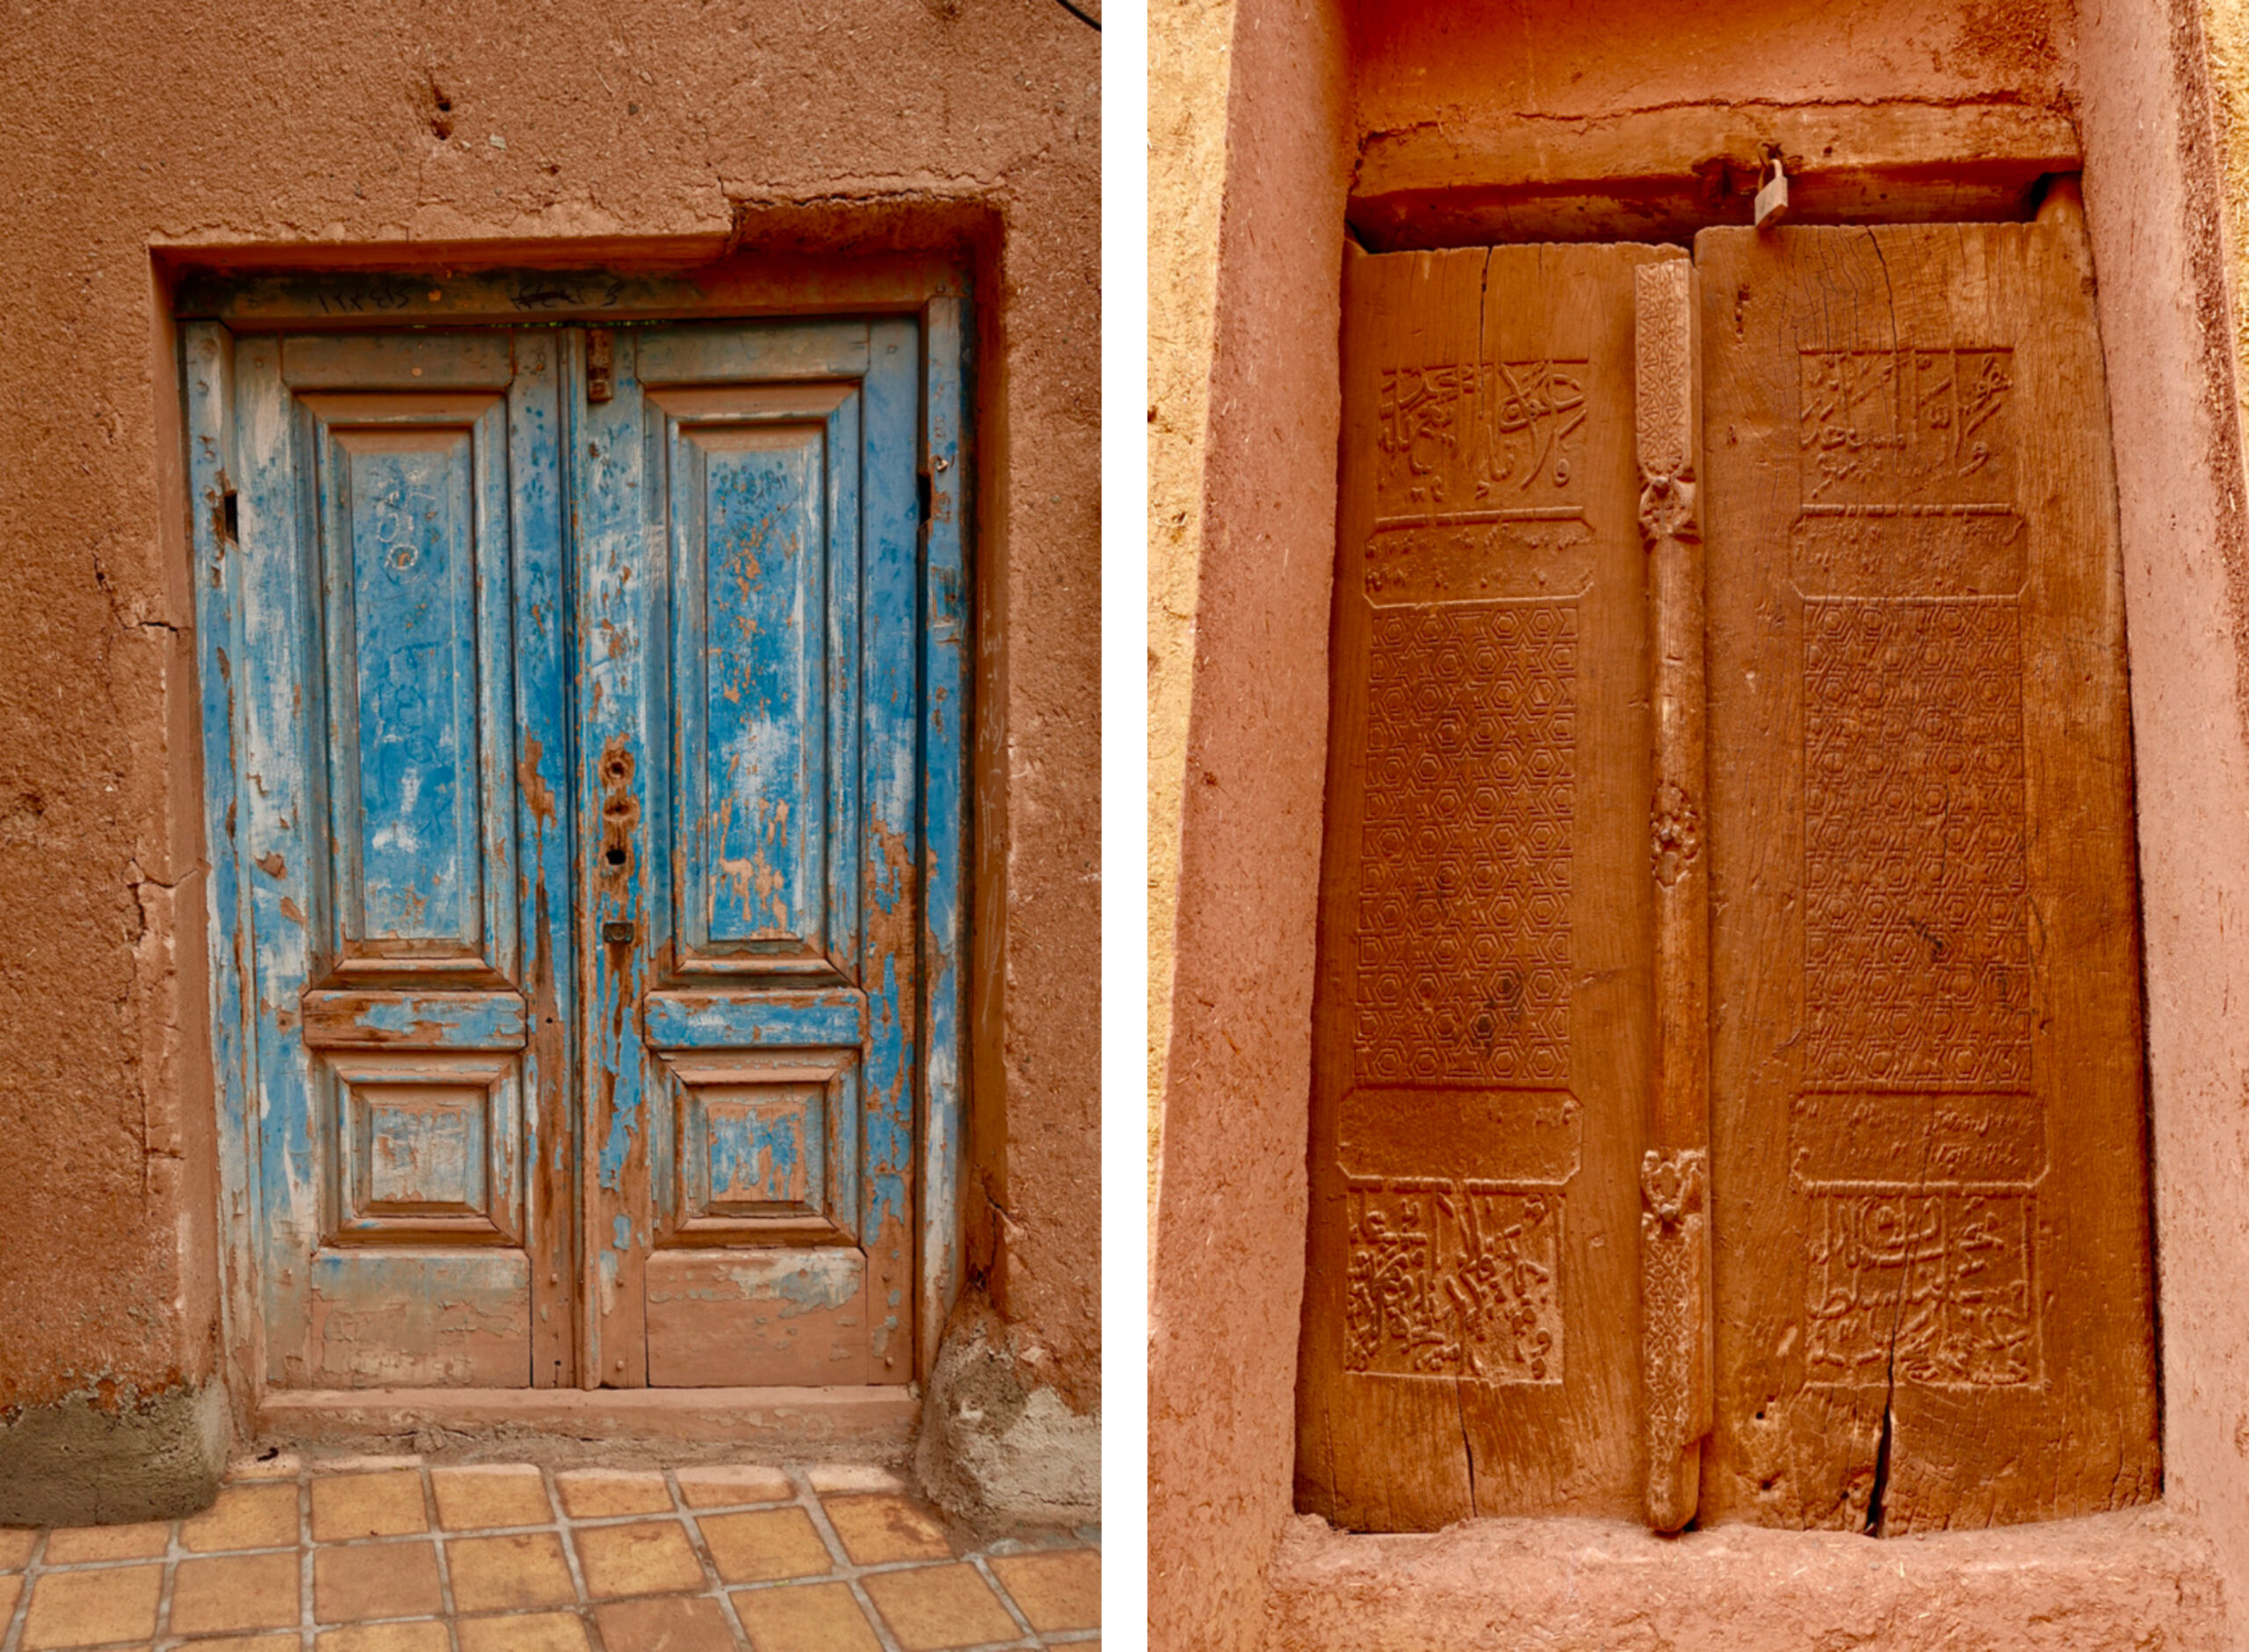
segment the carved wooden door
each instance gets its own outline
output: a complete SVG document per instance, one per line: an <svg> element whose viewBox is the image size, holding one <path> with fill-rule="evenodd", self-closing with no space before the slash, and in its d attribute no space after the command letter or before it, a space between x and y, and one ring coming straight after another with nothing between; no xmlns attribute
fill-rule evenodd
<svg viewBox="0 0 2249 1652"><path fill-rule="evenodd" d="M1348 1526L1387 1529L1436 1526L1476 1509L1630 1513L1638 1500L1636 1176L1652 1051L1652 927L1645 844L1650 780L1645 610L1632 436L1633 272L1677 251L1638 247L1539 247L1354 258L1345 288L1346 454L1333 649L1334 701L1315 1028L1311 1240L1302 1356L1300 1488L1310 1506Z"/></svg>
<svg viewBox="0 0 2249 1652"><path fill-rule="evenodd" d="M2156 1456L2121 593L2100 366L2080 227L2065 209L2036 225L1704 232L1695 249L1522 248L1352 258L1346 278L1344 448L1310 1163L1313 1194L1299 1392L1298 1503L1356 1528L1427 1529L1470 1514L1629 1514L1672 1530L1695 1519L1901 1531L2078 1513L2153 1496Z"/></svg>
<svg viewBox="0 0 2249 1652"><path fill-rule="evenodd" d="M922 319L353 334L187 330L192 469L197 488L221 1086L234 1097L228 1172L253 1237L261 1371L273 1387L799 1386L906 1382L916 1374L918 1133L931 1052L951 1062L957 954L960 784L958 335L925 359Z"/></svg>
<svg viewBox="0 0 2249 1652"><path fill-rule="evenodd" d="M2086 246L2069 219L2041 225L1704 232L1696 243L1704 297L1713 943L1712 1116L1719 1403L1703 1509L1713 1518L1904 1531L2077 1513L2152 1497L2157 1490L2138 966L2122 595L2101 364Z"/></svg>

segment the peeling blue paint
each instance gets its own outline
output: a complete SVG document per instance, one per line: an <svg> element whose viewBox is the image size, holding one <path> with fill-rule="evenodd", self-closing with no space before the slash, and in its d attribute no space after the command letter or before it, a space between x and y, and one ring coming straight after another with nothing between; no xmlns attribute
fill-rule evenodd
<svg viewBox="0 0 2249 1652"><path fill-rule="evenodd" d="M838 1381L908 1381L893 1334L950 1302L953 1261L915 1298L915 1253L953 1223L966 637L959 460L961 306L944 299L925 316L616 328L612 398L585 397L583 332L263 334L235 340L215 324L184 329L206 764L222 1155L237 1236L258 1252L255 1302L237 1280L228 1312L264 1322L270 1381L303 1384L346 1369L404 1381L546 1381L573 1360L568 1295L592 1298L580 1368L606 1382L647 1381L647 1266L657 1245L682 1246L687 1143L668 1062L698 1053L820 1054L829 1086L814 1111L757 1102L754 1071L694 1146L707 1187L746 1209L802 1206L841 1225L834 1244L787 1251L770 1294L793 1317L821 1311ZM520 1187L543 1250L438 1259L431 1244L356 1250L335 1244L336 1115L325 1051L348 1049L520 1062L490 1120L489 1172ZM474 1203L485 1138L403 1113L381 1129L394 1203ZM501 1338L475 1353L324 1354L320 1322L369 1328L402 1312L436 1335ZM474 985L407 992L393 976L407 967L476 976ZM611 1238L570 1256L572 1199L582 1233ZM931 521L922 522L915 472L929 475Z"/></svg>

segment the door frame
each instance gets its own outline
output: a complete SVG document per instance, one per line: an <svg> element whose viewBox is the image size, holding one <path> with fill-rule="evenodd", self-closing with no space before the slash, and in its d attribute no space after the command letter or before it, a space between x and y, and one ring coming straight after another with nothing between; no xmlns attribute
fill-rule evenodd
<svg viewBox="0 0 2249 1652"><path fill-rule="evenodd" d="M196 732L201 753L200 819L206 827L210 1030L218 1130L222 1358L240 1420L276 1433L372 1432L401 1420L445 1421L470 1430L501 1422L601 1424L609 1432L717 1438L893 1428L911 1422L962 1280L967 1065L973 623L971 275L965 259L930 254L736 260L685 273L628 273L597 267L333 271L182 270L174 293L192 578L196 604ZM857 1389L595 1390L582 1371L574 1389L268 1390L257 1254L261 1217L256 1073L256 1018L246 919L249 869L235 840L221 828L248 782L236 765L237 725L228 672L236 610L225 574L233 469L232 341L254 333L607 326L671 321L805 321L852 315L916 317L922 341L917 471L922 493L919 742L923 876L915 1109L917 1195L912 1381Z"/></svg>

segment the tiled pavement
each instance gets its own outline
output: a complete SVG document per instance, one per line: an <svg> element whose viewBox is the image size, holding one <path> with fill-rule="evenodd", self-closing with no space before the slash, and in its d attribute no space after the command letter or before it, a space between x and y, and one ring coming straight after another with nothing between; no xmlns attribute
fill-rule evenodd
<svg viewBox="0 0 2249 1652"><path fill-rule="evenodd" d="M526 1464L446 1466L390 1458L242 1466L210 1511L184 1521L93 1528L0 1528L0 1652L124 1648L228 1652L938 1652L939 1648L1061 1647L1098 1652L1098 1532L1010 1537L964 1551L893 1477L873 1468L698 1465L669 1470L549 1469Z"/></svg>

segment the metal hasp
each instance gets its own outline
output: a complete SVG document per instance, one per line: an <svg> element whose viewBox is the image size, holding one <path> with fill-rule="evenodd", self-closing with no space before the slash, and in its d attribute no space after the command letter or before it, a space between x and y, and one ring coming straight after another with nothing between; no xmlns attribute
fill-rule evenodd
<svg viewBox="0 0 2249 1652"><path fill-rule="evenodd" d="M1655 1075L1648 1147L1642 1165L1643 1370L1648 1454L1646 1519L1656 1531L1675 1532L1693 1518L1698 1502L1701 1445L1712 1426L1708 1054L1709 912L1701 818L1706 770L1703 566L1697 494L1701 415L1698 278L1693 263L1674 259L1635 270L1635 402L1640 529L1648 545L1653 736L1651 847L1655 896Z"/></svg>

